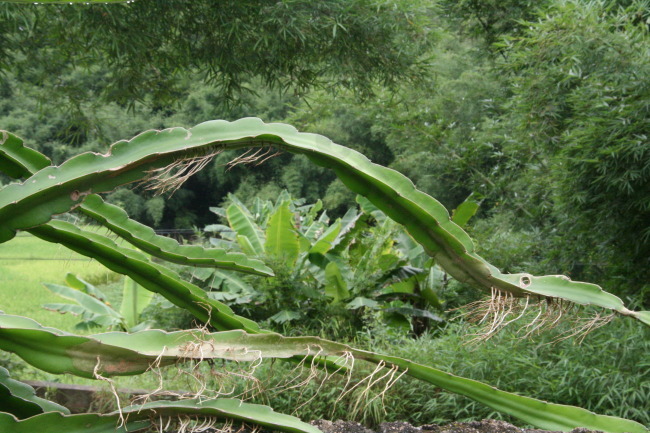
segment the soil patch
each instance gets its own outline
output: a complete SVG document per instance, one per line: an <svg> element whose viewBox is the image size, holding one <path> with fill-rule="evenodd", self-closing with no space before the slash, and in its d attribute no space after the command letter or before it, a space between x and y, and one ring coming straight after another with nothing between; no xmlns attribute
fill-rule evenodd
<svg viewBox="0 0 650 433"><path fill-rule="evenodd" d="M381 424L376 432L373 431L356 422L318 420L310 423L318 428L324 433L559 433L559 432L536 429L523 429L512 425L506 422L498 420L489 420L475 421L467 423L453 423L445 425L424 425L419 427L415 427L408 423L404 422L390 422ZM576 428L570 433L601 433L596 431L583 428Z"/></svg>

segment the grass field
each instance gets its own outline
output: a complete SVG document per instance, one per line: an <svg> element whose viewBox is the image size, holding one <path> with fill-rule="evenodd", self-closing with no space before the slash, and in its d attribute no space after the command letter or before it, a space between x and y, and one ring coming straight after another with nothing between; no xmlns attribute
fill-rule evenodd
<svg viewBox="0 0 650 433"><path fill-rule="evenodd" d="M42 282L63 283L66 273L73 273L82 278L97 282L111 278L112 273L100 264L59 245L40 240L28 233L21 232L15 239L0 245L0 309L6 313L27 316L36 320L45 325L71 332L77 320L74 316L63 315L43 309L42 304L65 301L50 292L43 286Z"/></svg>

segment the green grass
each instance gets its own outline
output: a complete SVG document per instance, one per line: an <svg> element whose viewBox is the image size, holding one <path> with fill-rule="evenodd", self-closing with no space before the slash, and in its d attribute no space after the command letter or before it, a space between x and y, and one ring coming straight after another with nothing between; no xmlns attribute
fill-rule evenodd
<svg viewBox="0 0 650 433"><path fill-rule="evenodd" d="M43 282L63 284L66 273L73 273L82 278L98 282L112 278L111 272L98 262L91 260L57 244L50 243L23 232L11 241L0 244L0 309L6 313L30 317L45 325L71 332L77 320L74 316L60 314L46 310L41 306L46 303L62 302L62 298L53 294L42 285Z"/></svg>

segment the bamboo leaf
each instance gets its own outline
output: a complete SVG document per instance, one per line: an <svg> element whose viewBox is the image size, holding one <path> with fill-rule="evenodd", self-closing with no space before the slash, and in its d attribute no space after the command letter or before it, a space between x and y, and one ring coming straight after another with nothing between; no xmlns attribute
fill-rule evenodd
<svg viewBox="0 0 650 433"><path fill-rule="evenodd" d="M115 3L128 3L134 0L64 0L42 0L37 3L40 4L70 4L77 3L82 4L96 3L100 4ZM22 3L35 4L35 2L27 0L2 0L2 2L13 3Z"/></svg>

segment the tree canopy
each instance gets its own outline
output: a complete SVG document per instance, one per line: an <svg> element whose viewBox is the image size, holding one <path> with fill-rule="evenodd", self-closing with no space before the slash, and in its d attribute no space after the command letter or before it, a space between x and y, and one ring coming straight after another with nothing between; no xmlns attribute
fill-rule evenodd
<svg viewBox="0 0 650 433"><path fill-rule="evenodd" d="M185 1L139 0L126 4L58 5L0 4L0 68L26 80L55 89L73 86L60 80L61 71L82 68L99 72L96 83L89 83L106 98L124 104L148 98L161 102L169 102L179 95L173 91L180 76L193 73L219 89L225 98L232 98L244 91L246 82L258 77L265 85L301 92L315 85L340 85L368 92L374 83L390 84L419 77L423 48L429 43L426 26L421 25L423 11L408 2L383 2L363 0L332 0L317 2L298 0L271 2L265 0Z"/></svg>

